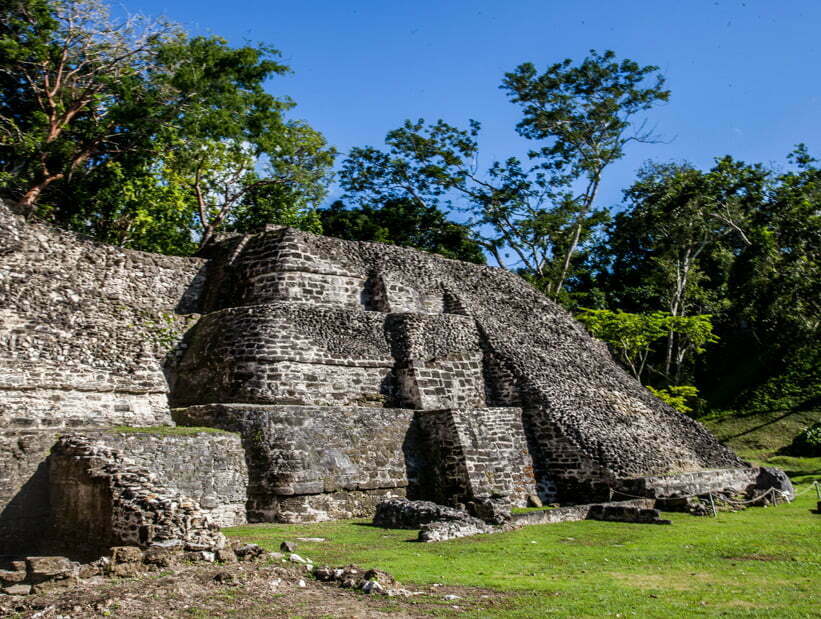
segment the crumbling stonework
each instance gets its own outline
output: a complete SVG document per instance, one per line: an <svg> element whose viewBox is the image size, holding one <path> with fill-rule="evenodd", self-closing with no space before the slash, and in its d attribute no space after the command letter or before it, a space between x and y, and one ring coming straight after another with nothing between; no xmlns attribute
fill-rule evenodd
<svg viewBox="0 0 821 619"><path fill-rule="evenodd" d="M108 430L85 433L106 446L123 454L134 464L146 469L167 487L196 501L201 511L215 524L221 527L237 526L246 523L246 509L248 474L245 454L239 435L226 433L201 432L184 435L153 434L149 431L122 432Z"/></svg>
<svg viewBox="0 0 821 619"><path fill-rule="evenodd" d="M27 224L0 205L0 463L1 537L26 513L54 513L55 506L32 508L43 496L44 452L61 431L172 423L169 403L179 424L212 426L240 433L247 469L247 519L293 521L371 515L383 498L433 499L495 516L537 494L542 500L585 503L607 500L617 491L648 495L650 485L713 484L703 472L718 469L756 478L756 487L784 487L783 479L750 468L696 422L659 401L615 364L603 344L593 339L567 313L514 274L394 246L347 242L280 227L220 241L201 259L158 256L105 246L38 224ZM195 439L119 437L118 449L163 467L169 487L197 497L222 522L239 519L242 479L234 447L224 446L234 457L210 458ZM54 481L77 462L57 456L46 467ZM106 500L92 493L106 523ZM640 479L663 477L667 481L641 486ZM207 473L194 480L193 468Z"/></svg>
<svg viewBox="0 0 821 619"><path fill-rule="evenodd" d="M755 467L740 469L725 469L696 472L678 475L649 476L640 478L621 480L620 485L613 492L614 496L640 496L663 500L672 500L703 495L710 493L739 494L752 498L770 490L777 491L784 500L794 499L794 489L789 479L783 471L770 467Z"/></svg>
<svg viewBox="0 0 821 619"><path fill-rule="evenodd" d="M230 238L213 248L202 308L206 315L187 336L187 348L172 371L172 401L179 406L211 404L288 404L311 407L319 425L332 424L334 407L382 407L393 410L438 411L416 415L392 442L415 454L408 466L408 495L451 503L498 495L513 504L522 504L528 494L538 492L544 500L605 500L621 478L692 472L710 468L745 468L744 464L697 423L660 402L613 363L604 345L590 338L578 323L516 276L505 271L448 260L425 253L371 243L351 243L281 228L254 235ZM317 483L308 492L298 486L287 498L307 497L316 491Z"/></svg>
<svg viewBox="0 0 821 619"><path fill-rule="evenodd" d="M427 483L433 498L441 502L453 501L466 503L481 498L505 497L510 504L522 507L526 505L528 495L536 493L532 462L529 456L520 407L499 407L478 409L450 409L420 413L418 417L422 438L421 444L426 445L424 474L429 476Z"/></svg>
<svg viewBox="0 0 821 619"><path fill-rule="evenodd" d="M101 553L114 546L136 546L144 548L158 544L171 548L182 548L193 551L214 551L225 546L225 538L201 510L196 502L166 487L146 469L130 462L119 453L97 441L78 435L60 438L53 449L50 461L50 503L54 517L50 534L74 551L87 549L90 553Z"/></svg>
<svg viewBox="0 0 821 619"><path fill-rule="evenodd" d="M118 425L157 425L170 423L166 396L168 389L161 365L167 353L173 349L190 322L186 315L195 312L204 260L163 256L127 250L80 239L75 235L40 224L26 224L0 201L0 248L0 375L0 429L63 428Z"/></svg>
<svg viewBox="0 0 821 619"><path fill-rule="evenodd" d="M241 433L249 466L248 513L251 521L296 521L371 516L377 502L387 497L405 495L408 484L409 455L405 443L414 412L401 409L300 406L240 405L199 405L175 412L175 419L182 424L217 427Z"/></svg>
<svg viewBox="0 0 821 619"><path fill-rule="evenodd" d="M48 457L51 449L58 437L53 431L18 430L0 432L0 554L38 552L43 534L50 524Z"/></svg>

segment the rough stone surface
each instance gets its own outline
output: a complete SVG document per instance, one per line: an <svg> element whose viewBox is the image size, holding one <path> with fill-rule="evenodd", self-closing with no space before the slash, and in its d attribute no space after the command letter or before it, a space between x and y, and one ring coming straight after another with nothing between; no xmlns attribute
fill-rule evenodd
<svg viewBox="0 0 821 619"><path fill-rule="evenodd" d="M247 405L205 405L174 411L178 422L193 425L206 425L240 433L246 451L250 480L248 488L248 516L250 521L278 521L287 522L371 516L378 500L392 496L404 496L408 482L408 467L405 440L415 412L401 409Z"/></svg>
<svg viewBox="0 0 821 619"><path fill-rule="evenodd" d="M520 406L528 450L522 457L530 462L541 498L602 499L619 478L699 471L710 468L743 468L747 465L718 443L702 426L659 401L613 363L604 345L594 340L567 313L509 272L444 259L420 252L379 244L346 242L286 229L228 239L214 249L202 309L208 316L189 334L190 345L175 371L175 397L180 404L284 402L289 398L302 405L336 402L351 406L363 397L382 398L382 406L402 406L425 410ZM214 381L200 396L196 387ZM339 391L329 377L338 376Z"/></svg>
<svg viewBox="0 0 821 619"><path fill-rule="evenodd" d="M24 430L8 431L0 432L0 554L22 554L40 551L43 532L49 525L50 520L48 464L46 460L52 447L57 439L57 433L53 431Z"/></svg>
<svg viewBox="0 0 821 619"><path fill-rule="evenodd" d="M118 452L97 441L78 435L59 438L50 458L50 499L53 516L51 534L70 551L96 553L118 546L135 546L146 548L155 543L170 543L194 551L224 548L225 540L215 524L211 523L195 501L163 486L149 471L130 462Z"/></svg>
<svg viewBox="0 0 821 619"><path fill-rule="evenodd" d="M27 224L0 204L0 468L0 542L8 542L19 524L20 538L32 540L44 516L96 501L90 521L112 522L109 511L126 493L99 470L62 455L50 461L52 487L71 479L85 489L72 500L69 493L44 492L44 449L60 430L170 424L169 400L180 423L213 426L240 433L248 471L248 520L296 521L372 515L380 499L405 496L463 505L490 520L503 521L509 505L524 505L528 496L581 503L607 500L615 490L653 496L743 483L717 481L704 471L721 470L750 481L745 488L791 490L781 474L752 468L719 444L701 425L659 401L615 364L604 345L590 338L581 324L514 274L394 246L341 241L284 228L224 239L200 259L158 256L101 245L40 224ZM209 459L207 444L173 439L122 438L120 450L156 464L169 490L192 494L218 520L238 519L241 479L235 451L221 463ZM121 489L114 503L101 488ZM206 472L194 480L190 466Z"/></svg>
<svg viewBox="0 0 821 619"><path fill-rule="evenodd" d="M440 502L467 503L476 499L505 498L510 505L524 507L528 496L536 492L532 461L529 455L520 408L499 407L476 409L451 409L421 413L418 417L422 436L421 443L427 447L422 451L427 465L421 468L420 475L427 475L426 485L430 488L431 497Z"/></svg>
<svg viewBox="0 0 821 619"><path fill-rule="evenodd" d="M235 434L203 432L190 435L167 435L148 432L130 432L102 431L86 434L108 447L127 455L131 462L146 469L162 481L165 486L197 501L202 511L211 521L219 526L236 526L246 523L246 509L248 474L245 453L239 436Z"/></svg>
<svg viewBox="0 0 821 619"><path fill-rule="evenodd" d="M377 506L376 512L373 518L373 524L380 527L398 529L417 529L426 524L433 522L451 521L484 524L476 518L471 516L464 511L442 505L429 501L414 501L398 498L381 501Z"/></svg>
<svg viewBox="0 0 821 619"><path fill-rule="evenodd" d="M168 423L167 386L162 369L163 358L174 350L190 321L203 282L203 259L164 256L131 251L80 239L75 235L40 224L25 224L0 202L0 307L0 428L21 429L120 425L154 425Z"/></svg>
<svg viewBox="0 0 821 619"><path fill-rule="evenodd" d="M794 490L789 479L783 471L769 467L752 467L744 469L725 469L673 475L651 476L640 478L619 480L614 493L615 498L626 496L638 496L669 500L704 495L708 493L743 494L751 498L760 495L771 488L781 492L783 497L791 501L794 497Z"/></svg>

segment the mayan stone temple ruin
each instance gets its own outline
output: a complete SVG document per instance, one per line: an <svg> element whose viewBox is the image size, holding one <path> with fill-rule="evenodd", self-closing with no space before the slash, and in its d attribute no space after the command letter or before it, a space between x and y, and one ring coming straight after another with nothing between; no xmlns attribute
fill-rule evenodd
<svg viewBox="0 0 821 619"><path fill-rule="evenodd" d="M719 443L699 424L656 399L614 363L604 345L592 339L573 318L514 274L399 247L343 241L280 227L223 239L201 257L169 257L105 246L41 224L27 223L0 204L0 554L180 543L190 549L220 547L219 527L258 521L289 522L372 516L381 500L403 496L456 507L487 502L524 507L530 499L575 506L638 496L653 500L723 489L792 491L780 470L752 468ZM138 432L123 428L176 425L220 431Z"/></svg>

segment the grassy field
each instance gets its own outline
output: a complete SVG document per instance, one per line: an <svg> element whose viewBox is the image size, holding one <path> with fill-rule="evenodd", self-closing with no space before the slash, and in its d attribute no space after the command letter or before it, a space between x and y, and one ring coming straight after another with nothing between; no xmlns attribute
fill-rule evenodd
<svg viewBox="0 0 821 619"><path fill-rule="evenodd" d="M299 537L324 537L327 542L300 542L298 553L317 562L337 566L350 563L387 570L403 583L421 585L436 583L489 589L504 594L495 616L519 617L558 616L674 617L709 616L821 617L821 515L810 513L818 499L809 482L821 478L821 458L795 458L777 453L817 412L799 416L782 415L741 417L725 414L709 418L706 425L745 458L789 470L801 494L794 503L702 518L681 514L665 514L673 526L597 522L593 521L532 526L508 533L473 537L432 544L415 543L415 531L381 529L369 525L367 521L344 521L297 525L253 525L224 530L229 535L276 551L283 540Z"/></svg>
<svg viewBox="0 0 821 619"><path fill-rule="evenodd" d="M365 520L295 525L254 525L225 530L228 535L275 550L283 540L299 537L325 537L325 542L301 542L297 552L321 564L340 565L351 563L384 569L404 583L425 584L438 583L486 588L510 593L498 615L514 617L559 616L628 616L659 617L703 615L795 617L821 616L821 515L809 513L817 499L813 490L802 495L793 504L721 514L716 518L702 518L679 514L666 514L673 522L672 526L597 522L593 521L533 526L516 531L429 544L414 542L415 531L381 529L369 525Z"/></svg>

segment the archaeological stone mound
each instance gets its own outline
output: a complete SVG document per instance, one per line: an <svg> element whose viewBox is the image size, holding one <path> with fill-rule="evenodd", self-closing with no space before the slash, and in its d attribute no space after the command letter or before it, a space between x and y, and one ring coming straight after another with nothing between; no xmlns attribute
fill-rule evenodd
<svg viewBox="0 0 821 619"><path fill-rule="evenodd" d="M386 244L348 242L278 227L221 240L200 258L158 256L97 244L39 224L27 224L0 205L0 467L0 542L8 547L35 543L43 530L61 531L54 485L73 453L57 442L58 435L76 432L93 441L95 453L117 452L110 458L153 471L170 490L194 501L203 519L223 525L251 521L298 521L370 516L383 498L405 497L454 506L480 506L489 500L522 507L535 497L547 502L580 503L638 496L662 498L715 489L790 488L782 473L751 468L695 422L658 400L614 363L605 346L594 339L569 314L511 273ZM120 426L166 426L175 424L217 431L130 433Z"/></svg>

